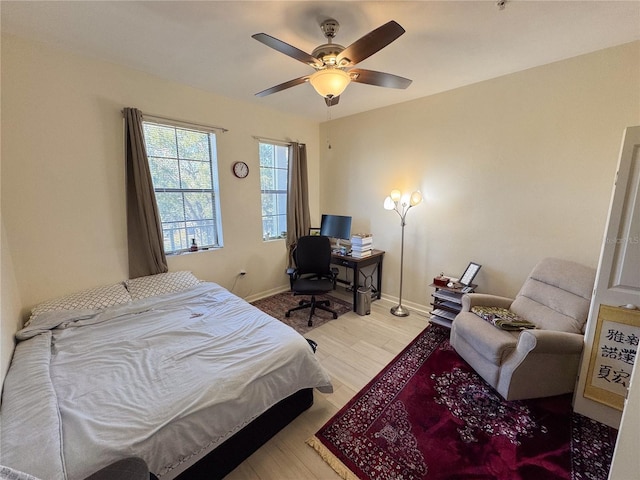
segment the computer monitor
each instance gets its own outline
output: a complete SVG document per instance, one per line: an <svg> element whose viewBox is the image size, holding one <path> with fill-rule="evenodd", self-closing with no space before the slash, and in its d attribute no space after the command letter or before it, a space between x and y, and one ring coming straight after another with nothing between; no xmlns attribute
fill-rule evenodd
<svg viewBox="0 0 640 480"><path fill-rule="evenodd" d="M339 245L339 240L350 240L352 216L346 216L323 214L322 216L320 230L320 235L336 239Z"/></svg>

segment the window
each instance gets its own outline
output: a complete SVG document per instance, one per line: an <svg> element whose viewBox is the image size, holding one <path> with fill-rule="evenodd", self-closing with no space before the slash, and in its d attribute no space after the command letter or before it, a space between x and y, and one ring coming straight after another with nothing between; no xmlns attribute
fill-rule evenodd
<svg viewBox="0 0 640 480"><path fill-rule="evenodd" d="M288 175L288 146L259 142L261 192L262 210L263 240L267 241L286 237L287 231L287 197Z"/></svg>
<svg viewBox="0 0 640 480"><path fill-rule="evenodd" d="M143 125L148 159L163 231L164 247L166 253L176 253L188 250L194 238L198 247L222 247L222 240L219 209L216 144L215 133L147 121Z"/></svg>

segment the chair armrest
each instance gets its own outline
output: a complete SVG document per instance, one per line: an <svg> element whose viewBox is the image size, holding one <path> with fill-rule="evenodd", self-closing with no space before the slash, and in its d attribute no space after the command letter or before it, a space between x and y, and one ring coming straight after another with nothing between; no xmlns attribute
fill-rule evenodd
<svg viewBox="0 0 640 480"><path fill-rule="evenodd" d="M462 295L462 307L461 311L470 311L473 306L491 306L504 308L508 309L513 301L513 299L489 294L471 293Z"/></svg>
<svg viewBox="0 0 640 480"><path fill-rule="evenodd" d="M498 383L496 388L506 400L513 400L550 396L568 393L574 390L584 338L581 334L546 330L524 330L520 334L516 348L506 361L501 365Z"/></svg>
<svg viewBox="0 0 640 480"><path fill-rule="evenodd" d="M521 353L526 356L531 353L550 354L565 354L569 355L581 353L583 348L584 336L580 334L559 331L545 330L526 330L521 332L516 349L517 354Z"/></svg>

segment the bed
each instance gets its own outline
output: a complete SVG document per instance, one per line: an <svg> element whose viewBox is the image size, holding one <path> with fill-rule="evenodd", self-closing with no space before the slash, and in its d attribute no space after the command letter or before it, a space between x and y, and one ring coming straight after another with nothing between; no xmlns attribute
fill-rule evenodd
<svg viewBox="0 0 640 480"><path fill-rule="evenodd" d="M190 272L175 272L136 279L103 288L99 295L87 292L37 306L25 327L16 334L18 342L5 382L0 417L2 422L0 463L43 479L82 479L104 466L127 456L140 456L160 479L221 478L289 421L313 403L312 388L331 393L331 379L318 362L308 342L294 330L216 284L198 281Z"/></svg>

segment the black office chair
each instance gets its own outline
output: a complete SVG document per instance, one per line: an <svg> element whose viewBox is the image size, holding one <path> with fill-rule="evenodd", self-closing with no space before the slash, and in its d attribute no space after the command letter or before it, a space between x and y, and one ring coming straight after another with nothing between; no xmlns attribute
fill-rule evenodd
<svg viewBox="0 0 640 480"><path fill-rule="evenodd" d="M317 301L315 296L327 293L335 289L338 269L331 266L331 244L329 238L324 236L313 235L300 237L293 253L293 257L296 267L287 269L287 272L290 276L291 289L294 295L306 295L311 296L311 300L301 300L298 306L287 311L285 316L289 317L291 312L307 308L311 309L309 317L308 326L312 326L312 318L317 308L332 313L335 320L338 314L327 306L331 303L327 300Z"/></svg>

